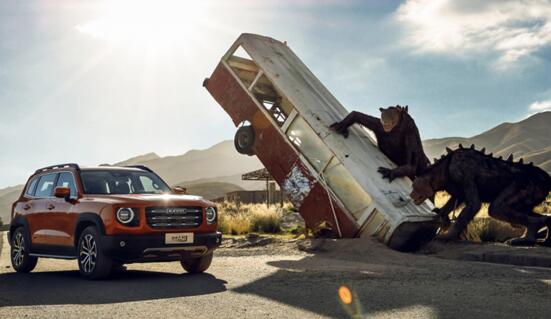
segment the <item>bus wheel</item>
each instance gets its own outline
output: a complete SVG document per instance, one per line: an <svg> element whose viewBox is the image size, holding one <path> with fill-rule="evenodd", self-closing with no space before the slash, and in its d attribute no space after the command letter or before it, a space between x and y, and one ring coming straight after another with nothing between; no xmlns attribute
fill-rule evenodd
<svg viewBox="0 0 551 319"><path fill-rule="evenodd" d="M251 156L254 155L253 147L255 135L254 130L252 126L241 126L237 131L235 135L234 142L235 148L239 153Z"/></svg>

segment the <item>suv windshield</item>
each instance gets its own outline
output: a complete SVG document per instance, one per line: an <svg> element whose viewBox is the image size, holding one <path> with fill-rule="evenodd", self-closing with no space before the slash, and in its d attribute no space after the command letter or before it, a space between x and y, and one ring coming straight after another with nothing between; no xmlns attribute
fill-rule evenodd
<svg viewBox="0 0 551 319"><path fill-rule="evenodd" d="M143 171L117 170L93 170L89 171L80 171L81 178L85 194L157 194L170 192L170 188L154 173Z"/></svg>

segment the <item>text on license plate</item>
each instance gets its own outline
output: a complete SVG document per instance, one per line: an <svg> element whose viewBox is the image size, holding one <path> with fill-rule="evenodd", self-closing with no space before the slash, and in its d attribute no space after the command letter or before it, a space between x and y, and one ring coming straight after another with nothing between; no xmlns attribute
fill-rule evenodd
<svg viewBox="0 0 551 319"><path fill-rule="evenodd" d="M176 244L189 243L193 243L194 241L194 234L192 233L168 233L166 234L165 235L165 244Z"/></svg>

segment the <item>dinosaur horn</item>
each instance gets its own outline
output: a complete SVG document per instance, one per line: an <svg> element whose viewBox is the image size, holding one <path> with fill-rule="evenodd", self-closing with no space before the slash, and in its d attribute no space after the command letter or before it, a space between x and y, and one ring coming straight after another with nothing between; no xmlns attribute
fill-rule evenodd
<svg viewBox="0 0 551 319"><path fill-rule="evenodd" d="M470 149L474 150L475 149L475 145L473 144L471 144Z"/></svg>
<svg viewBox="0 0 551 319"><path fill-rule="evenodd" d="M512 162L513 160L513 154L509 154L511 155L507 158L507 161Z"/></svg>
<svg viewBox="0 0 551 319"><path fill-rule="evenodd" d="M479 151L483 154L484 154L486 150L486 148L483 148Z"/></svg>
<svg viewBox="0 0 551 319"><path fill-rule="evenodd" d="M446 147L446 151L448 154L452 153L452 150L448 147Z"/></svg>
<svg viewBox="0 0 551 319"><path fill-rule="evenodd" d="M493 157L493 153L490 153L486 156Z"/></svg>
<svg viewBox="0 0 551 319"><path fill-rule="evenodd" d="M521 164L523 164L523 158L521 158L518 163Z"/></svg>
<svg viewBox="0 0 551 319"><path fill-rule="evenodd" d="M463 145L461 143L458 145L460 149L463 149Z"/></svg>

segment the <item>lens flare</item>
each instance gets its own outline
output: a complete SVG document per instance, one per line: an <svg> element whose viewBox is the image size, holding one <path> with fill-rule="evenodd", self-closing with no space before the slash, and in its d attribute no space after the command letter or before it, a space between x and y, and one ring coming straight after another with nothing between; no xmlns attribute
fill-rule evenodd
<svg viewBox="0 0 551 319"><path fill-rule="evenodd" d="M351 292L349 288L345 286L341 286L338 290L339 297L342 302L347 305L351 304L353 300L353 297Z"/></svg>

